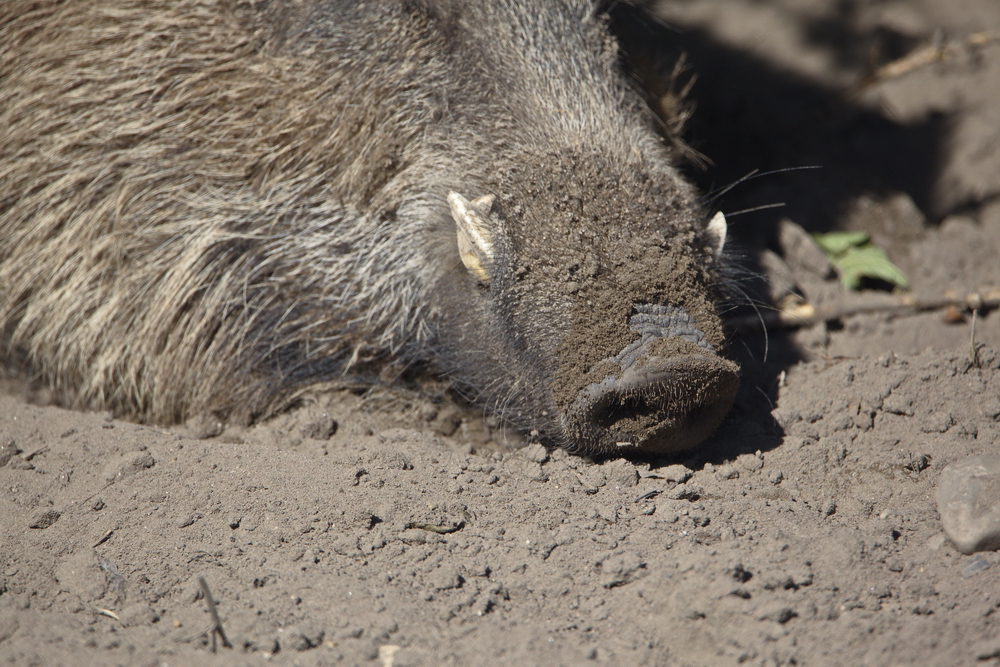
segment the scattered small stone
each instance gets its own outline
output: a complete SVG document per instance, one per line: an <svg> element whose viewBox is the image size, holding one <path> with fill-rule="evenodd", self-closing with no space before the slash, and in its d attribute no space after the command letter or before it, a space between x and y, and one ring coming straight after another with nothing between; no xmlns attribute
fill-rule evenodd
<svg viewBox="0 0 1000 667"><path fill-rule="evenodd" d="M690 468L680 464L673 464L656 470L659 476L668 481L672 481L676 484L681 484L687 481L692 476L693 472Z"/></svg>
<svg viewBox="0 0 1000 667"><path fill-rule="evenodd" d="M821 509L821 513L825 516L832 516L836 512L837 508L837 503L832 499L828 499L823 505Z"/></svg>
<svg viewBox="0 0 1000 667"><path fill-rule="evenodd" d="M329 415L325 413L316 419L302 426L301 431L302 437L317 440L329 440L336 432L338 428L338 422Z"/></svg>
<svg viewBox="0 0 1000 667"><path fill-rule="evenodd" d="M695 500L701 496L703 492L702 488L696 485L683 484L679 484L663 495L670 500Z"/></svg>
<svg viewBox="0 0 1000 667"><path fill-rule="evenodd" d="M961 574L962 578L969 578L980 572L989 568L990 564L981 554L977 554L975 557L969 560L962 569Z"/></svg>
<svg viewBox="0 0 1000 667"><path fill-rule="evenodd" d="M595 509L599 516L610 523L615 524L618 519L618 507L615 505L601 505Z"/></svg>
<svg viewBox="0 0 1000 667"><path fill-rule="evenodd" d="M9 463L10 468L18 470L32 470L36 468L30 461L20 456L14 456Z"/></svg>
<svg viewBox="0 0 1000 667"><path fill-rule="evenodd" d="M322 642L325 632L321 629L312 626L312 624L306 623L305 624L279 629L279 637L278 642L281 648L286 650L303 651L316 647Z"/></svg>
<svg viewBox="0 0 1000 667"><path fill-rule="evenodd" d="M769 480L772 485L779 485L783 481L784 477L783 473L780 471L775 471L770 475Z"/></svg>
<svg viewBox="0 0 1000 667"><path fill-rule="evenodd" d="M593 465L589 465L578 472L580 482L586 493L596 493L597 490L607 484L607 477L606 472L601 466Z"/></svg>
<svg viewBox="0 0 1000 667"><path fill-rule="evenodd" d="M758 611L758 620L768 620L783 624L799 615L792 608L779 603L780 604L768 605Z"/></svg>
<svg viewBox="0 0 1000 667"><path fill-rule="evenodd" d="M53 509L49 509L36 514L30 523L28 528L37 529L46 529L55 523L60 518L61 513Z"/></svg>
<svg viewBox="0 0 1000 667"><path fill-rule="evenodd" d="M510 471L518 474L532 481L543 482L548 481L548 475L543 470L540 464L520 457L515 457L505 461L505 467Z"/></svg>
<svg viewBox="0 0 1000 667"><path fill-rule="evenodd" d="M932 413L924 418L924 420L920 428L921 432L928 433L946 433L955 423L953 416L949 413Z"/></svg>
<svg viewBox="0 0 1000 667"><path fill-rule="evenodd" d="M111 484L138 472L152 467L155 463L154 458L147 452L131 452L121 456L107 465L104 470L104 479Z"/></svg>
<svg viewBox="0 0 1000 667"><path fill-rule="evenodd" d="M528 445L521 450L521 454L530 461L540 464L544 463L548 460L549 456L548 452L544 446L538 443L534 443Z"/></svg>
<svg viewBox="0 0 1000 667"><path fill-rule="evenodd" d="M11 459L22 451L17 447L14 438L6 438L0 439L0 468L8 464L11 460Z"/></svg>
<svg viewBox="0 0 1000 667"><path fill-rule="evenodd" d="M739 471L733 464L725 464L720 466L716 472L717 479L724 480L737 479L740 475Z"/></svg>
<svg viewBox="0 0 1000 667"><path fill-rule="evenodd" d="M931 457L926 454L918 454L916 455L912 455L906 463L904 463L904 468L913 472L918 473L928 468L931 462Z"/></svg>
<svg viewBox="0 0 1000 667"><path fill-rule="evenodd" d="M947 466L942 473L938 484L937 503L944 531L958 550L965 554L1000 549L1000 455L985 454L970 457Z"/></svg>
<svg viewBox="0 0 1000 667"><path fill-rule="evenodd" d="M736 464L743 470L747 472L754 472L761 469L764 463L763 458L759 454L744 454L737 457Z"/></svg>
<svg viewBox="0 0 1000 667"><path fill-rule="evenodd" d="M629 552L624 553L616 553L611 555L598 564L601 571L601 585L605 588L612 588L628 584L642 577L647 574L646 565L636 554Z"/></svg>
<svg viewBox="0 0 1000 667"><path fill-rule="evenodd" d="M868 594L873 597L880 600L892 597L892 591L890 587L884 583L868 587Z"/></svg>
<svg viewBox="0 0 1000 667"><path fill-rule="evenodd" d="M608 486L615 488L631 488L638 485L639 475L634 464L625 460L614 460L606 463L601 466L605 471Z"/></svg>
<svg viewBox="0 0 1000 667"><path fill-rule="evenodd" d="M749 570L741 563L735 563L728 572L735 580L741 583L745 583L749 581L753 578L753 573Z"/></svg>
<svg viewBox="0 0 1000 667"><path fill-rule="evenodd" d="M432 585L435 590L449 590L461 588L464 582L463 578L455 566L441 566L431 577L431 581Z"/></svg>

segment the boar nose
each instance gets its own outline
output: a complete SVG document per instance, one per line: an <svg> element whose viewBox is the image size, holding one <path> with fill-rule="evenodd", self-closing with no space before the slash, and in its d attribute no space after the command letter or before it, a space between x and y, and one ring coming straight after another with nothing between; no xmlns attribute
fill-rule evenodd
<svg viewBox="0 0 1000 667"><path fill-rule="evenodd" d="M658 453L678 451L695 446L714 430L731 407L738 385L738 368L736 364L716 354L692 319L680 308L644 304L636 307L628 325L641 336L612 358L620 370L581 389L573 406L574 417L596 441L595 446L604 452L635 450Z"/></svg>

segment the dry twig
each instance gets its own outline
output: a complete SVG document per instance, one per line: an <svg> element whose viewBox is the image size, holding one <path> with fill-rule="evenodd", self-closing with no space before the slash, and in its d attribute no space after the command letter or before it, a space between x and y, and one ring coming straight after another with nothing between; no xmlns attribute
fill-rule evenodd
<svg viewBox="0 0 1000 667"><path fill-rule="evenodd" d="M212 652L214 653L216 649L216 642L215 637L217 633L224 647L232 649L233 646L225 635L223 627L217 611L216 604L212 596L207 583L204 577L199 577L198 580L206 602L211 617L213 622L213 626L210 631L212 640Z"/></svg>
<svg viewBox="0 0 1000 667"><path fill-rule="evenodd" d="M987 30L967 35L964 39L953 40L946 42L936 38L932 45L917 49L903 57L882 66L849 89L846 94L847 99L853 99L875 85L884 81L900 77L912 71L937 62L943 62L958 55L967 49L976 48L1000 41L1000 30Z"/></svg>
<svg viewBox="0 0 1000 667"><path fill-rule="evenodd" d="M948 293L938 297L930 297L907 294L900 296L887 296L886 300L875 303L869 301L853 303L845 303L816 307L809 303L795 305L771 311L762 311L758 314L731 319L727 322L737 333L747 333L765 330L803 328L822 322L835 321L852 315L872 313L890 315L903 315L955 306L977 313L982 310L1000 307L1000 289L973 293L964 296Z"/></svg>

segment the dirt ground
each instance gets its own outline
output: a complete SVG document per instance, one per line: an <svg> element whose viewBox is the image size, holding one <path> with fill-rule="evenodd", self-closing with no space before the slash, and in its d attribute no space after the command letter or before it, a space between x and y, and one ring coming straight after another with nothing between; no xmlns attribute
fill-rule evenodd
<svg viewBox="0 0 1000 667"><path fill-rule="evenodd" d="M595 462L530 444L430 393L321 393L300 410L239 433L203 423L169 430L41 405L43 396L13 389L0 398L0 664L21 665L739 665L967 665L1000 663L1000 554L961 555L943 535L934 494L943 467L972 454L997 452L1000 419L1000 314L985 309L978 314L887 311L845 315L805 329L733 334L732 351L744 366L744 384L735 409L705 446L676 460ZM785 217L810 231L866 228L909 277L915 298L997 292L1000 281L1000 41L969 46L969 35L1000 28L997 1L701 0L663 3L657 9L696 75L691 141L713 164L690 172L708 192L752 172L819 166L752 178L712 201L729 216L738 258L750 271L787 273L811 306L849 310L890 304L901 297L876 290L848 295L781 238ZM937 44L948 57L860 86L878 67ZM217 633L200 580L204 578L226 637ZM734 213L779 202L785 207Z"/></svg>

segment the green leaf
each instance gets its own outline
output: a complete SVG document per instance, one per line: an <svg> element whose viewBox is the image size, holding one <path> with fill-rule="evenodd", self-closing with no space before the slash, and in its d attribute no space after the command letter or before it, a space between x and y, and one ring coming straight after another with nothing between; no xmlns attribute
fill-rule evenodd
<svg viewBox="0 0 1000 667"><path fill-rule="evenodd" d="M871 244L869 235L865 232L834 232L830 233L814 235L814 239L837 270L845 289L859 290L864 278L879 279L902 288L909 288L908 281L902 271L889 260L884 250Z"/></svg>
<svg viewBox="0 0 1000 667"><path fill-rule="evenodd" d="M861 247L870 243L870 235L866 232L832 232L824 234L818 234L814 235L814 239L831 261L836 257L845 254L851 247Z"/></svg>

